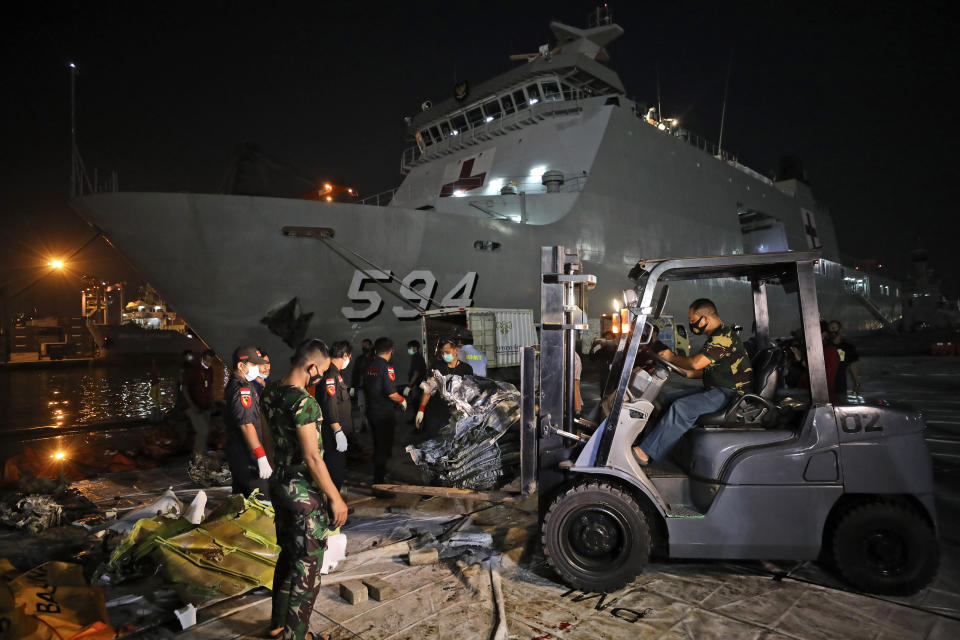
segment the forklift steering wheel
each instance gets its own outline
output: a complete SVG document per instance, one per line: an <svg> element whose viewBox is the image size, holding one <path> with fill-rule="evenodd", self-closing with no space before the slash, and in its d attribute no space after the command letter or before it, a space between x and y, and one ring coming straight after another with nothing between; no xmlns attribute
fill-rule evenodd
<svg viewBox="0 0 960 640"><path fill-rule="evenodd" d="M672 363L664 359L657 354L651 351L652 358L665 367L669 370L675 373L684 377L688 377L686 371L678 367Z"/></svg>

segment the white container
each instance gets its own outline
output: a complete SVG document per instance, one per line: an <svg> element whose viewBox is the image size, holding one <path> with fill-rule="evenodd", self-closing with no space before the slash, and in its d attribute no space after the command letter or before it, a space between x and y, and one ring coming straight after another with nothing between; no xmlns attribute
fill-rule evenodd
<svg viewBox="0 0 960 640"><path fill-rule="evenodd" d="M421 313L421 324L424 353L429 362L437 357L439 341L447 337L455 337L466 328L472 332L475 348L486 355L488 369L519 366L521 347L537 345L538 341L531 309L470 308L444 308Z"/></svg>

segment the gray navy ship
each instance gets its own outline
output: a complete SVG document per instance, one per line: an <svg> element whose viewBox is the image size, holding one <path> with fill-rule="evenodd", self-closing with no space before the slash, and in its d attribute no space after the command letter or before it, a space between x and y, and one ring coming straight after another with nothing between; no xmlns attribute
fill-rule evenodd
<svg viewBox="0 0 960 640"><path fill-rule="evenodd" d="M626 275L639 259L817 249L824 256L817 266L821 315L840 320L853 332L876 329L900 316L900 283L842 264L830 211L816 201L801 171L787 166L775 180L751 169L676 122L628 98L619 76L609 67L606 46L624 32L606 12L598 11L585 29L554 22L550 26L556 41L502 74L475 86L459 85L452 97L434 106L427 102L409 122L409 137L417 143L401 157L402 183L392 192L364 203L187 193L100 193L74 199L74 207L139 268L210 346L229 354L238 344L255 343L277 353L302 334L333 340L389 335L398 341L419 337L419 312L438 307L539 308L539 247L558 244L577 248L586 272L597 275L599 285L591 295L591 319L610 312L629 282ZM730 279L671 289L667 310L684 319L688 302L697 297L713 298L725 319L750 328L753 307L749 283ZM797 304L783 293L771 292L771 331L784 336L795 327L778 325L777 307ZM249 256L261 258L251 270Z"/></svg>

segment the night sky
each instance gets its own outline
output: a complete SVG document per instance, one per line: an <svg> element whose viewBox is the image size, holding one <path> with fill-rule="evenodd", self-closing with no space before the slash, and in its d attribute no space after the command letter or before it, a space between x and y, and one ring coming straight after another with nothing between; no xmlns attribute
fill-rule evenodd
<svg viewBox="0 0 960 640"><path fill-rule="evenodd" d="M204 3L41 3L37 8L6 10L2 21L3 77L0 212L0 284L14 291L43 273L47 258L78 248L91 233L67 206L69 154L69 59L79 64L78 95L79 146L89 172L118 170L121 190L219 192L240 144L254 143L286 171L268 172L274 195L293 196L326 179L353 186L365 196L399 184L399 156L406 145L403 116L415 114L424 98L437 103L450 95L456 79L478 83L511 67L510 54L532 52L552 38L547 25L552 18L582 27L595 2L480 2ZM724 145L749 166L765 173L786 153L802 158L816 196L832 209L842 252L906 270L909 250L922 245L944 277L948 295L959 293L954 260L957 231L959 125L956 110L956 11L949 2L851 2L737 3L715 2L613 3L615 19L627 33L611 47L611 65L621 76L631 97L654 104L658 59L664 115L679 117L686 128L715 141L718 137L725 76L732 56ZM52 274L10 306L15 310L38 305L40 313L79 313L77 272L139 284L137 273L100 240L78 255L67 274Z"/></svg>

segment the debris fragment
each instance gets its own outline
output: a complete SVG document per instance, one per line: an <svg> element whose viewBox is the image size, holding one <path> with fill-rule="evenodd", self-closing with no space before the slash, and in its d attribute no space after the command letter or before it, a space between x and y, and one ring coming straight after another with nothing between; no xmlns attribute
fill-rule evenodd
<svg viewBox="0 0 960 640"><path fill-rule="evenodd" d="M204 516L207 499L207 495L203 490L199 490L195 497L184 514L184 518L193 524L200 524Z"/></svg>
<svg viewBox="0 0 960 640"><path fill-rule="evenodd" d="M110 529L122 533L128 532L133 529L136 522L142 519L160 516L173 519L179 518L183 511L183 505L171 488L168 488L157 500L146 506L125 515L110 525Z"/></svg>
<svg viewBox="0 0 960 640"><path fill-rule="evenodd" d="M208 454L195 457L191 461L188 467L187 474L194 483L202 487L227 486L232 485L232 477L225 457L222 453L214 451Z"/></svg>
<svg viewBox="0 0 960 640"><path fill-rule="evenodd" d="M492 547L493 543L493 538L490 533L482 532L467 532L457 531L451 535L447 543L450 546L467 546Z"/></svg>
<svg viewBox="0 0 960 640"><path fill-rule="evenodd" d="M0 504L0 523L37 535L46 529L60 525L62 521L63 507L49 495L28 495L17 502L13 508Z"/></svg>
<svg viewBox="0 0 960 640"><path fill-rule="evenodd" d="M368 588L364 583L358 580L348 580L340 583L340 596L350 604L354 605L368 600Z"/></svg>
<svg viewBox="0 0 960 640"><path fill-rule="evenodd" d="M324 575L335 569L338 563L346 557L346 551L347 539L345 534L340 533L326 537L326 548L323 555L323 559L320 574Z"/></svg>
<svg viewBox="0 0 960 640"><path fill-rule="evenodd" d="M195 625L196 623L197 609L191 602L185 606L174 611L177 618L181 625L182 629L186 629Z"/></svg>
<svg viewBox="0 0 960 640"><path fill-rule="evenodd" d="M439 554L437 548L424 548L412 550L408 553L408 564L412 566L424 565L437 563L439 560Z"/></svg>
<svg viewBox="0 0 960 640"><path fill-rule="evenodd" d="M413 461L420 468L429 484L478 490L492 489L514 479L519 468L519 410L520 394L513 385L485 378L470 376L444 375L435 371L432 378L423 384L452 406L453 414L451 423L441 429L439 438L426 441L418 448L411 445L406 448Z"/></svg>

